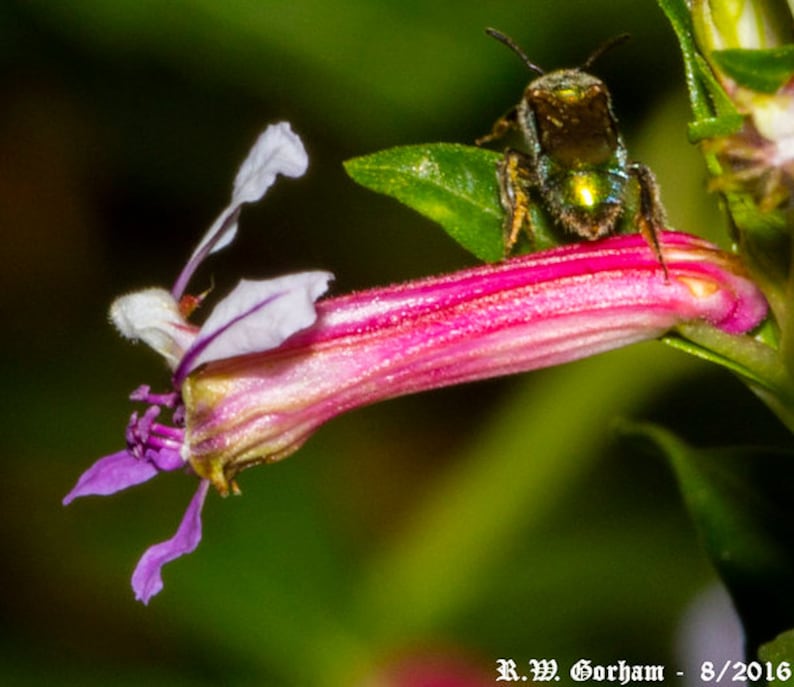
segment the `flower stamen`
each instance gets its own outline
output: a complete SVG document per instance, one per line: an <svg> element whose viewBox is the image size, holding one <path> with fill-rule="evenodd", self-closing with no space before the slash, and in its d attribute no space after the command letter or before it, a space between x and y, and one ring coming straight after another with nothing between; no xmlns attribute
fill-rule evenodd
<svg viewBox="0 0 794 687"><path fill-rule="evenodd" d="M161 407L157 405L150 405L141 417L136 411L132 413L126 432L127 449L131 455L137 459L149 462L160 470L170 471L179 467L184 463L180 453L184 440L184 431L180 428L155 422L161 411ZM148 397L160 397L166 399L166 403L171 403L170 394L162 395L148 395Z"/></svg>
<svg viewBox="0 0 794 687"><path fill-rule="evenodd" d="M180 395L176 392L169 392L161 394L155 394L151 393L150 386L146 385L142 385L129 395L130 400L143 402L158 406L173 408L180 402Z"/></svg>

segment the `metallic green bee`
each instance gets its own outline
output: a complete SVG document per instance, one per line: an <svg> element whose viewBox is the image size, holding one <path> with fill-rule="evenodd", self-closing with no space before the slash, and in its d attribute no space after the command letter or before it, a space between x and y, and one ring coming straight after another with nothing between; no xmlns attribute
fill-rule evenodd
<svg viewBox="0 0 794 687"><path fill-rule="evenodd" d="M527 153L508 148L498 168L501 202L507 214L505 222L505 253L509 255L523 227L532 239L531 193L535 192L558 225L570 233L587 240L595 240L614 233L625 207L630 178L635 177L639 190L638 210L635 222L664 267L657 233L665 224L665 215L654 175L646 165L630 161L612 110L610 93L603 81L585 72L599 56L629 36L622 35L602 45L579 68L562 69L547 73L530 61L524 52L509 37L491 28L485 32L505 44L519 56L528 68L540 76L528 84L519 103L495 123L489 134L477 140L478 145L499 138L512 128L520 129L528 146Z"/></svg>

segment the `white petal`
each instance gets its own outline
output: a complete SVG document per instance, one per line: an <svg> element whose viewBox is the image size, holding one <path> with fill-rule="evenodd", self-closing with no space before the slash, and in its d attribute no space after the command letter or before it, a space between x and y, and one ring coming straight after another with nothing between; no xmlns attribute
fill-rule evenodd
<svg viewBox="0 0 794 687"><path fill-rule="evenodd" d="M141 340L165 357L170 367L175 368L185 352L191 345L195 337L196 328L188 324L182 316L176 301L168 291L160 288L150 288L119 297L112 304L110 310L110 318L122 335L130 340Z"/></svg>
<svg viewBox="0 0 794 687"><path fill-rule="evenodd" d="M235 179L232 200L233 204L258 201L273 183L277 174L295 178L304 175L308 165L308 157L301 140L292 130L289 123L283 122L270 126L260 136L241 166Z"/></svg>
<svg viewBox="0 0 794 687"><path fill-rule="evenodd" d="M185 357L185 370L178 371L177 378L186 375L202 363L240 355L268 350L278 346L291 335L311 325L317 319L313 302L325 292L333 275L327 272L305 272L263 281L242 280L228 296L218 303L200 330L191 349Z"/></svg>
<svg viewBox="0 0 794 687"><path fill-rule="evenodd" d="M291 177L298 177L304 174L308 165L308 157L301 140L292 130L289 123L282 122L268 127L259 137L238 171L235 181L230 205L223 210L197 246L191 258L192 261L219 232L229 217L244 203L260 200L279 174ZM207 254L215 252L230 244L236 233L237 225L236 220L223 228L223 233Z"/></svg>
<svg viewBox="0 0 794 687"><path fill-rule="evenodd" d="M232 222L224 224L239 206L235 205L228 205L216 219L213 224L203 237L191 256L189 263L196 259L205 249L208 243L217 235L221 232L217 241L213 246L206 254L201 256L201 261L208 255L222 249L232 243L236 235L238 226L236 219Z"/></svg>

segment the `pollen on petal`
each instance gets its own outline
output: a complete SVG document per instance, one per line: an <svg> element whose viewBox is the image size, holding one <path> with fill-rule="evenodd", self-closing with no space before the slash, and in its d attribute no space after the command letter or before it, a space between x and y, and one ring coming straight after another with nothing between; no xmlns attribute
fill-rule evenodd
<svg viewBox="0 0 794 687"><path fill-rule="evenodd" d="M712 281L683 276L677 277L678 281L684 284L690 291L695 298L707 298L716 293L719 289L718 284Z"/></svg>

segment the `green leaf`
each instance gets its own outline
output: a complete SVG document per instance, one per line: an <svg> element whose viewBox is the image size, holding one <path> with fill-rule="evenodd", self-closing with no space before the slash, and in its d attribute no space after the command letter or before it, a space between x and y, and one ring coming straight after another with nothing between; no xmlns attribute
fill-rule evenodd
<svg viewBox="0 0 794 687"><path fill-rule="evenodd" d="M709 65L699 52L694 37L694 31L689 9L685 0L657 0L670 22L679 41L684 63L686 81L695 121L690 123L688 131L690 142L695 143L706 138L729 135L738 131L742 124L743 118L714 76Z"/></svg>
<svg viewBox="0 0 794 687"><path fill-rule="evenodd" d="M720 69L742 86L758 92L774 93L790 79L794 73L794 44L765 49L731 49L712 51L711 57Z"/></svg>
<svg viewBox="0 0 794 687"><path fill-rule="evenodd" d="M778 635L775 639L760 648L758 653L759 659L765 662L769 662L776 666L784 662L794 663L794 628ZM783 676L777 676L781 682L785 682Z"/></svg>
<svg viewBox="0 0 794 687"><path fill-rule="evenodd" d="M687 134L690 143L695 144L705 139L720 137L729 135L736 132L740 129L743 122L743 117L737 113L735 116L707 118L688 123Z"/></svg>
<svg viewBox="0 0 794 687"><path fill-rule="evenodd" d="M679 41L684 61L686 81L690 97L690 101L696 120L707 119L712 116L711 106L706 92L701 82L696 59L698 52L694 39L694 32L689 9L685 0L658 0L658 4L668 18Z"/></svg>
<svg viewBox="0 0 794 687"><path fill-rule="evenodd" d="M707 92L716 116L701 118L689 124L688 134L690 142L694 144L706 138L724 137L740 131L745 118L736 108L715 77L707 61L701 55L695 54L694 61L697 75Z"/></svg>
<svg viewBox="0 0 794 687"><path fill-rule="evenodd" d="M649 441L665 455L673 468L688 510L698 530L706 550L732 596L745 628L749 651L754 655L758 647L794 625L794 595L791 590L794 579L794 500L790 497L794 480L794 455L790 451L740 447L706 450L692 448L667 431L652 425L624 425L626 433Z"/></svg>
<svg viewBox="0 0 794 687"><path fill-rule="evenodd" d="M398 147L346 161L344 166L348 174L358 183L368 188L391 196L438 223L462 246L480 259L491 262L502 259L504 254L502 227L504 214L499 201L496 166L501 156L495 152L463 145L439 143L435 144Z"/></svg>
<svg viewBox="0 0 794 687"><path fill-rule="evenodd" d="M662 342L673 348L680 350L694 356L726 368L748 382L765 388L767 380L750 367L706 345L694 341L674 331L660 338ZM692 328L683 327L683 334L692 334ZM719 331L708 331L715 336L721 336ZM703 332L702 327L697 333Z"/></svg>
<svg viewBox="0 0 794 687"><path fill-rule="evenodd" d="M758 331L765 333L762 337L746 335L738 336L729 334L707 323L694 321L677 326L676 332L671 332L662 338L663 342L673 347L726 368L738 375L748 384L762 387L771 393L780 395L783 399L788 397L789 378L781 367L777 349L768 342L775 342L767 330L768 320Z"/></svg>

